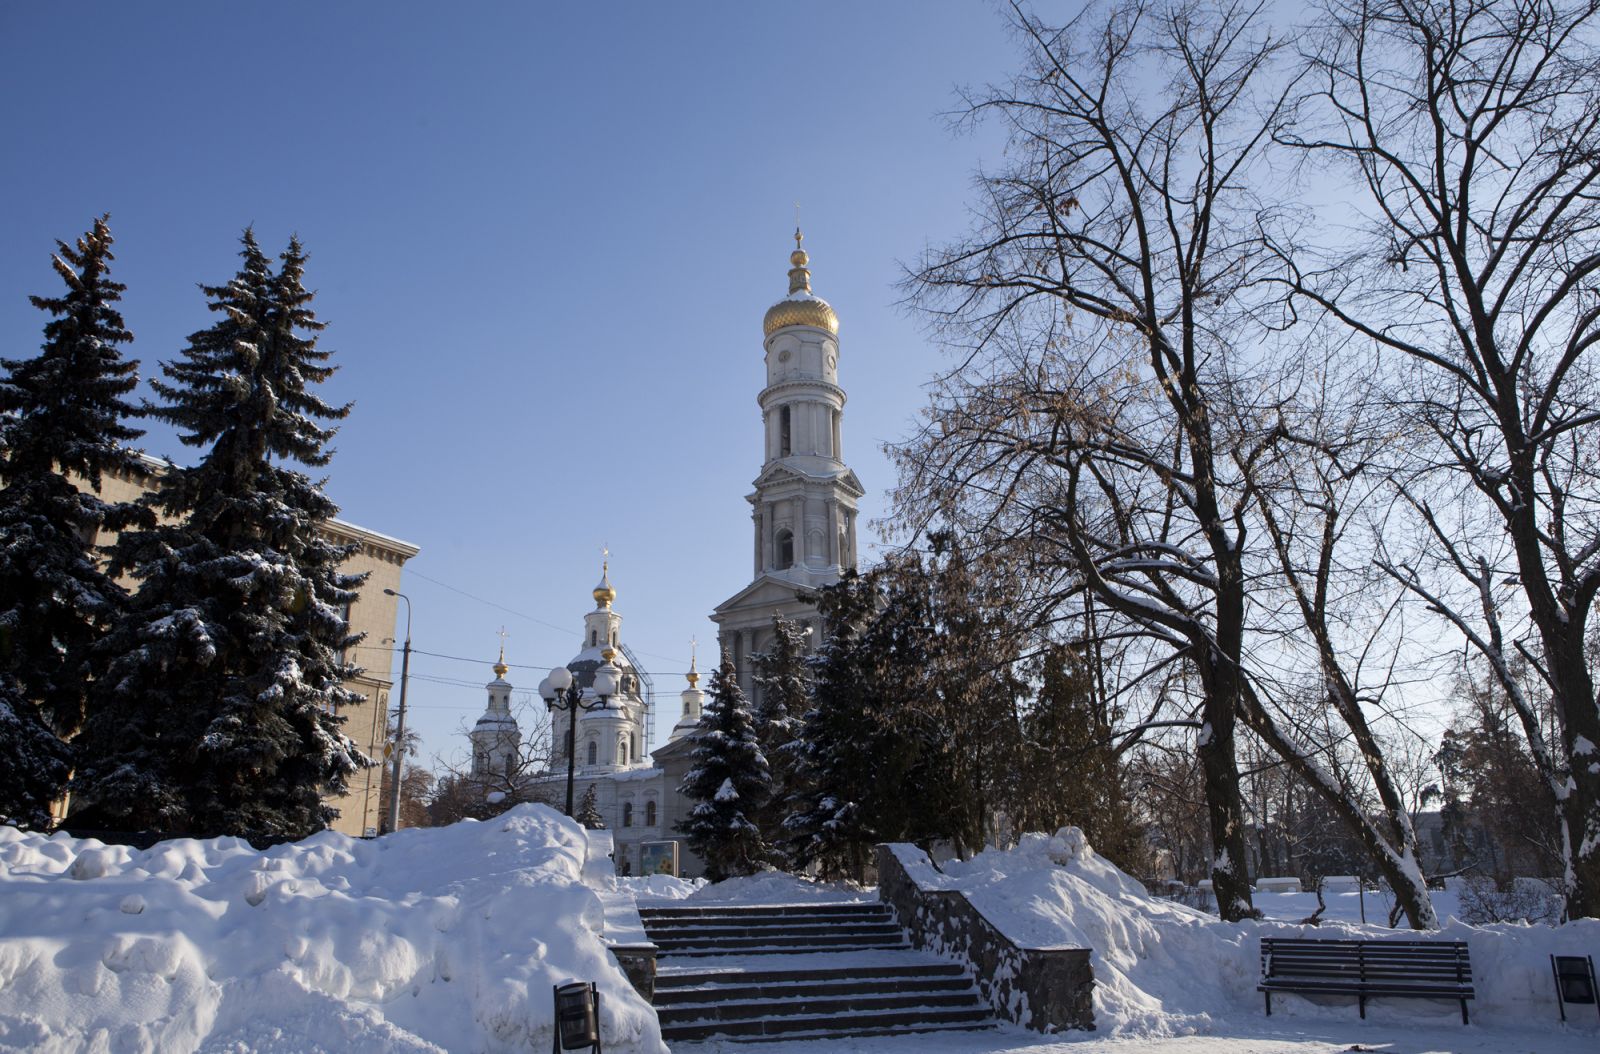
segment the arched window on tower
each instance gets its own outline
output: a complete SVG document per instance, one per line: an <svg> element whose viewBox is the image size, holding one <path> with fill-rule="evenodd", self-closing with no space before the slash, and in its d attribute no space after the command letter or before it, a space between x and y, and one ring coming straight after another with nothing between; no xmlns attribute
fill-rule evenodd
<svg viewBox="0 0 1600 1054"><path fill-rule="evenodd" d="M792 532L787 529L780 529L776 537L777 559L777 569L786 569L792 567L794 563L794 541Z"/></svg>
<svg viewBox="0 0 1600 1054"><path fill-rule="evenodd" d="M657 805L654 799L646 801L645 812L645 826L655 826L657 822Z"/></svg>
<svg viewBox="0 0 1600 1054"><path fill-rule="evenodd" d="M785 457L791 455L792 445L792 433L791 426L792 418L791 407L786 405L780 409L780 457Z"/></svg>
<svg viewBox="0 0 1600 1054"><path fill-rule="evenodd" d="M597 742L591 740L588 744L588 764L593 765L597 764Z"/></svg>
<svg viewBox="0 0 1600 1054"><path fill-rule="evenodd" d="M619 764L624 765L628 764L628 742L626 738L622 738L619 742L618 746L619 750Z"/></svg>

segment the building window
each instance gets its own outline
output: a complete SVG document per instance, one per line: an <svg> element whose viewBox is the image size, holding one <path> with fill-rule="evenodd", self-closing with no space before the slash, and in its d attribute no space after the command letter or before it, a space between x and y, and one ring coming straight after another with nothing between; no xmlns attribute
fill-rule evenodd
<svg viewBox="0 0 1600 1054"><path fill-rule="evenodd" d="M590 638L590 646L593 647L597 645L597 631L591 631Z"/></svg>
<svg viewBox="0 0 1600 1054"><path fill-rule="evenodd" d="M597 742L591 740L588 744L588 764L593 765L597 764Z"/></svg>
<svg viewBox="0 0 1600 1054"><path fill-rule="evenodd" d="M627 802L623 804L622 821L622 826L626 828L633 826L633 806L631 802Z"/></svg>
<svg viewBox="0 0 1600 1054"><path fill-rule="evenodd" d="M625 738L619 741L618 749L619 751L619 763L625 766L628 762L628 744Z"/></svg>
<svg viewBox="0 0 1600 1054"><path fill-rule="evenodd" d="M646 802L645 811L645 826L655 826L657 823L657 804L653 799Z"/></svg>
<svg viewBox="0 0 1600 1054"><path fill-rule="evenodd" d="M791 437L791 407L785 406L780 409L780 457L790 455L792 446Z"/></svg>
<svg viewBox="0 0 1600 1054"><path fill-rule="evenodd" d="M780 529L777 535L777 569L786 569L794 565L794 543L793 534L787 529Z"/></svg>

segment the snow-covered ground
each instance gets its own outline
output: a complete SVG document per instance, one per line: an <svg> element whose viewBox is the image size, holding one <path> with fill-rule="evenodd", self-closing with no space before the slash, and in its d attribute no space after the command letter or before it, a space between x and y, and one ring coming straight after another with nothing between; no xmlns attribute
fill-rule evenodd
<svg viewBox="0 0 1600 1054"><path fill-rule="evenodd" d="M522 806L490 822L408 831L365 842L328 832L262 853L235 839L176 840L142 851L0 828L0 1051L246 1054L505 1052L549 1049L552 1024L552 985L575 977L600 982L607 1049L648 1054L664 1052L654 1014L632 989L599 940L604 911L594 892L579 881L588 843L583 829L543 806Z"/></svg>
<svg viewBox="0 0 1600 1054"><path fill-rule="evenodd" d="M234 839L167 842L145 852L0 828L0 1051L303 1054L542 1051L551 1041L551 985L576 976L602 985L607 1048L621 1054L664 1054L653 1012L634 993L600 941L610 898L760 903L871 900L874 891L817 884L774 873L713 885L662 878L596 879L601 858L586 832L543 806L523 806L491 822L403 832L366 843L330 833L261 853ZM1442 937L1469 941L1478 993L1466 1028L1452 1002L1378 999L1360 1021L1353 1000L1280 997L1268 1019L1255 990L1261 934L1406 936L1337 920L1314 929L1283 921L1238 925L1153 897L1066 831L935 870L912 854L907 862L929 884L960 888L998 925L1023 944L1089 946L1095 955L1097 1032L1044 1037L1017 1029L828 1044L827 1051L869 1054L1134 1054L1316 1054L1368 1050L1397 1054L1565 1054L1600 1049L1600 1025L1591 1011L1563 1030L1553 1000L1549 953L1600 953L1600 921L1551 927L1445 925ZM1315 897L1304 894L1263 901L1270 914L1295 920L1311 912ZM818 1054L815 1045L762 1044L762 1054ZM1345 917L1348 905L1331 900L1329 916ZM680 1054L722 1047L680 1045Z"/></svg>
<svg viewBox="0 0 1600 1054"><path fill-rule="evenodd" d="M1367 1022L1360 1021L1352 998L1282 996L1274 1000L1274 1017L1266 1019L1258 992L1261 936L1412 938L1411 932L1334 921L1317 927L1274 921L1238 925L1147 894L1142 886L1092 851L1075 829L1054 836L1026 835L1017 848L944 864L941 873L908 846L900 848L901 861L924 886L961 889L986 917L1019 944L1034 947L1087 947L1093 950L1097 1036L1072 1038L1075 1051L1087 1043L1110 1043L1105 1049L1194 1050L1228 1049L1295 1050L1351 1049L1353 1043L1385 1050L1574 1050L1600 1047L1600 1030L1591 1013L1570 1030L1560 1026L1548 955L1600 953L1600 921L1586 920L1560 927L1517 925L1474 927L1449 919L1438 937L1468 941L1477 996L1470 1004L1473 1025L1462 1028L1456 1003L1439 1000L1377 1000L1369 1003ZM1206 1047L1204 1038L1242 1043L1247 1036L1261 1047ZM949 1047L976 1051L1011 1047ZM1117 1049L1118 1039L1137 1043Z"/></svg>
<svg viewBox="0 0 1600 1054"><path fill-rule="evenodd" d="M903 1054L1347 1054L1352 1051L1379 1054L1591 1054L1598 1048L1595 1033L1555 1034L1473 1026L1462 1028L1457 1017L1455 1029L1356 1019L1353 1006L1347 1021L1300 1021L1268 1027L1259 1020L1240 1020L1214 1034L1177 1037L1113 1036L1087 1032L1049 1038L1014 1027L986 1033L958 1032L837 1041L821 1045L798 1042L763 1043L758 1046L714 1041L697 1044L674 1044L674 1054Z"/></svg>

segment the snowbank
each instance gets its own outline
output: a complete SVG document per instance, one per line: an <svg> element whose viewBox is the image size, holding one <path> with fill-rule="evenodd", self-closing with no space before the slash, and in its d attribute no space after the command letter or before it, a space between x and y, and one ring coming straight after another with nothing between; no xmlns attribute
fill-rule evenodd
<svg viewBox="0 0 1600 1054"><path fill-rule="evenodd" d="M574 977L601 984L603 1027L608 1048L652 1054L665 1053L656 1019L604 950L600 901L580 880L587 845L582 828L543 806L523 805L489 822L399 832L371 842L327 832L261 853L238 839L171 840L144 851L0 828L0 1050L310 1054L314 1052L507 1052L545 1049L552 1038L551 986Z"/></svg>
<svg viewBox="0 0 1600 1054"><path fill-rule="evenodd" d="M961 890L985 917L1017 944L1030 948L1085 947L1091 949L1096 981L1094 1001L1098 1030L1115 1035L1168 1036L1228 1031L1242 1014L1261 1015L1259 941L1262 936L1387 939L1415 939L1415 933L1334 922L1314 927L1271 921L1237 924L1149 895L1142 885L1093 852L1077 829L1065 828L1055 836L1026 834L1014 850L989 850L968 861L948 861L939 874L925 863L914 872L923 886ZM1600 946L1600 921L1586 920L1557 928L1511 924L1476 928L1451 919L1438 937L1468 941L1477 995L1470 1007L1474 1023L1559 1029L1548 955L1594 953ZM1409 999L1371 1002L1368 1017L1397 1022L1438 1021L1442 1028L1460 1017L1454 1002ZM1322 1006L1305 999L1286 997L1274 1001L1274 1016L1347 1019L1356 1013L1353 1001L1339 996Z"/></svg>

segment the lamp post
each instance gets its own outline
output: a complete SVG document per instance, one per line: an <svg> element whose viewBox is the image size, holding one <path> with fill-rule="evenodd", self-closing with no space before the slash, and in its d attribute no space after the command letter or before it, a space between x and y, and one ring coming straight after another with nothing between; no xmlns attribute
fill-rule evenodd
<svg viewBox="0 0 1600 1054"><path fill-rule="evenodd" d="M569 713L569 730L567 740L568 766L565 813L573 817L576 744L576 724L579 710L586 712L606 708L609 698L616 693L619 683L618 671L611 661L610 649L605 653L606 663L596 670L593 685L597 701L583 702L583 689L577 685L571 671L565 667L555 667L539 686L539 693L551 713L560 710Z"/></svg>
<svg viewBox="0 0 1600 1054"><path fill-rule="evenodd" d="M406 698L408 679L409 656L411 651L411 605L408 597L404 594L386 587L382 593L406 601L406 632L403 646L402 677L396 732L393 748L394 754L391 778L392 784L387 824L389 832L398 831L399 823L406 710Z"/></svg>

